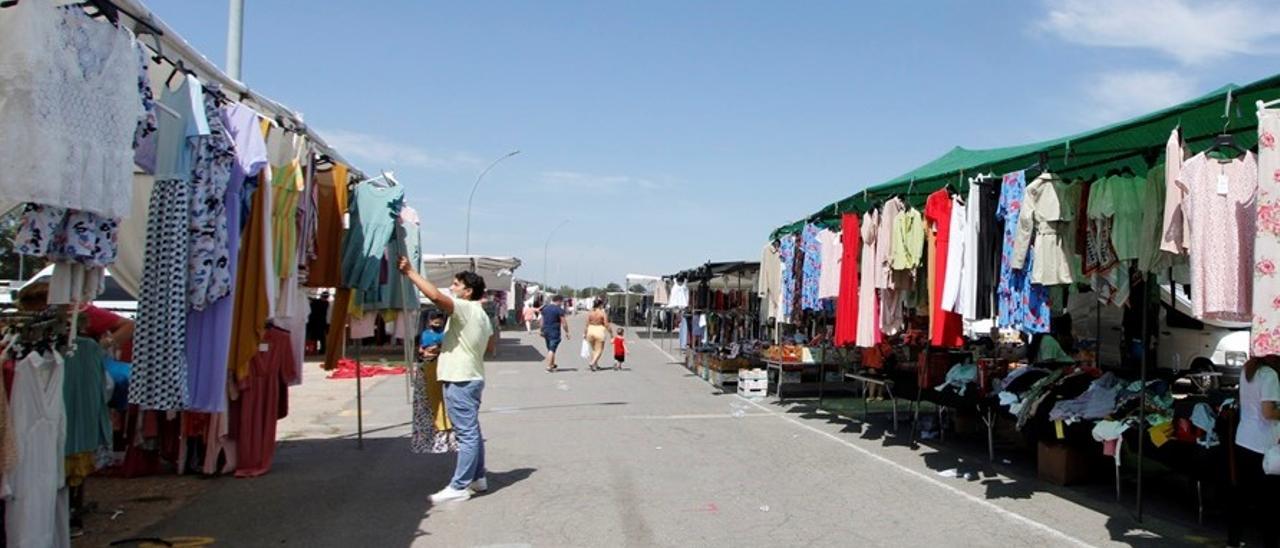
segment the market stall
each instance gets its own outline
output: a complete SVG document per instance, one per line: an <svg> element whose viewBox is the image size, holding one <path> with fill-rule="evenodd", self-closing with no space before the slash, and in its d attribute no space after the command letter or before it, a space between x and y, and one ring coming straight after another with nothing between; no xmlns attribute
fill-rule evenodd
<svg viewBox="0 0 1280 548"><path fill-rule="evenodd" d="M986 422L989 452L997 425L1008 423L1038 450L1041 476L1062 483L1077 481L1082 462L1104 454L1116 462L1119 494L1121 454L1132 454L1141 516L1143 465L1153 455L1183 464L1214 462L1234 412L1228 399L1245 358L1276 353L1272 323L1272 255L1280 248L1271 218L1276 129L1260 123L1276 117L1270 102L1280 96L1280 76L1242 86L1230 86L1179 105L1091 131L1033 144L986 150L955 149L915 170L837 201L805 219L776 229L763 250L759 290L764 313L783 332L811 333L833 315L835 345L857 351L855 370L844 378L892 391L889 400L896 412L898 398L912 398L912 438L941 436L949 414L974 413ZM922 408L937 409L937 418L919 413ZM1201 474L1196 481L1222 480Z"/></svg>
<svg viewBox="0 0 1280 548"><path fill-rule="evenodd" d="M21 310L0 316L5 381L0 407L13 426L0 433L17 444L0 444L0 467L10 515L40 516L4 524L9 545L69 545L69 522L85 504L84 485L98 472L128 477L174 472L252 478L269 473L273 464L277 421L287 415L289 388L301 383L309 288L339 288L329 327L326 366L335 367L347 342L380 316L411 346L416 292L393 266L396 256L420 256L418 215L404 204L405 187L390 172L368 177L306 125L300 114L228 77L137 0L103 0L65 5L47 0L7 0L0 9L0 135L19 136L0 147L0 210L18 212L17 251L54 263L47 283L31 283L21 292ZM136 298L136 318L131 320L93 305L108 284Z"/></svg>

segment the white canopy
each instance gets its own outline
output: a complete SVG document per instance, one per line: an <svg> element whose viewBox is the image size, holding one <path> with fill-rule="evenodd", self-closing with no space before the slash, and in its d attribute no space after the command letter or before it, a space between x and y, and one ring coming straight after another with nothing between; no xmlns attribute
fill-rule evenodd
<svg viewBox="0 0 1280 548"><path fill-rule="evenodd" d="M447 288L452 282L455 274L465 271L474 271L483 277L488 289L508 291L512 285L514 272L522 263L519 259L511 257L497 257L474 255L423 255L422 270L431 282L441 288Z"/></svg>
<svg viewBox="0 0 1280 548"><path fill-rule="evenodd" d="M647 292L652 293L656 288L658 283L660 283L662 279L658 276L654 276L637 274L626 274L626 285L625 290L629 291L631 286L637 284L641 285L646 288Z"/></svg>

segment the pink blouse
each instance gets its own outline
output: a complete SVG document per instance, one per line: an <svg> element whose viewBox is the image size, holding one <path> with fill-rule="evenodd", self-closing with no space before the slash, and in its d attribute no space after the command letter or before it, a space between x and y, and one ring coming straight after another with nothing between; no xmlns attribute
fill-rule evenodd
<svg viewBox="0 0 1280 548"><path fill-rule="evenodd" d="M1185 162L1178 180L1179 188L1185 195L1181 206L1187 232L1182 243L1189 251L1192 279L1191 292L1194 315L1200 319L1249 322L1251 317L1253 274L1252 269L1256 223L1257 160L1251 151L1241 158L1224 163L1200 153Z"/></svg>

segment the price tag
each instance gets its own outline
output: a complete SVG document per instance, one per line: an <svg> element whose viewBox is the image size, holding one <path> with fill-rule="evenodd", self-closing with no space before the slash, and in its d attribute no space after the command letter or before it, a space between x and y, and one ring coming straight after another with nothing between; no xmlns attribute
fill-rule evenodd
<svg viewBox="0 0 1280 548"><path fill-rule="evenodd" d="M260 343L258 346L258 351L261 352L267 352L269 349L269 344L267 343Z"/></svg>
<svg viewBox="0 0 1280 548"><path fill-rule="evenodd" d="M1055 429L1057 438L1060 440L1065 438L1064 427L1064 422L1058 419L1055 423Z"/></svg>
<svg viewBox="0 0 1280 548"><path fill-rule="evenodd" d="M350 227L350 216L349 212L343 214L342 221L342 228L347 231Z"/></svg>
<svg viewBox="0 0 1280 548"><path fill-rule="evenodd" d="M1217 177L1217 193L1224 196L1228 194L1229 190L1229 179L1226 174L1220 173Z"/></svg>

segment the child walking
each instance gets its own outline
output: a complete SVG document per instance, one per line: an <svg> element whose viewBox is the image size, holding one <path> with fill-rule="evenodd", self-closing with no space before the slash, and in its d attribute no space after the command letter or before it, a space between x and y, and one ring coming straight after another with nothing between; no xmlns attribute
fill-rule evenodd
<svg viewBox="0 0 1280 548"><path fill-rule="evenodd" d="M615 361L614 369L617 371L621 370L627 354L624 332L624 328L617 328L617 336L613 338L614 355Z"/></svg>

